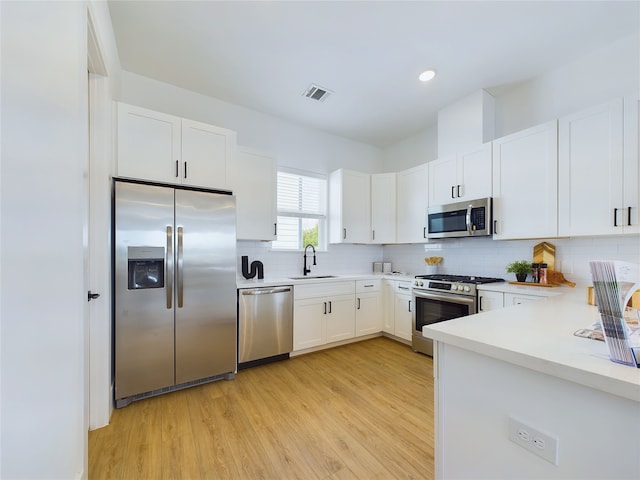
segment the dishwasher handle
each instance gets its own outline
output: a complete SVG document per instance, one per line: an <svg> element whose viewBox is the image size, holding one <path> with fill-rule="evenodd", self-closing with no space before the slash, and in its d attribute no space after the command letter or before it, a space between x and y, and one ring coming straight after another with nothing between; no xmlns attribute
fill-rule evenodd
<svg viewBox="0 0 640 480"><path fill-rule="evenodd" d="M283 287L279 288L271 288L249 289L242 289L242 295L260 295L271 294L291 292L291 287Z"/></svg>

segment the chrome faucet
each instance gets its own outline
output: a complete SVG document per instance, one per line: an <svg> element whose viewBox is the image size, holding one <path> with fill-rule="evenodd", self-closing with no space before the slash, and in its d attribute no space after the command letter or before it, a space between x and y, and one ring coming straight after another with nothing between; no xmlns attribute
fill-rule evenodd
<svg viewBox="0 0 640 480"><path fill-rule="evenodd" d="M305 247L304 252L303 259L304 257L303 275L305 276L312 271L307 266L307 250L310 246L313 251L313 265L316 265L316 252L314 246L311 244L307 244Z"/></svg>

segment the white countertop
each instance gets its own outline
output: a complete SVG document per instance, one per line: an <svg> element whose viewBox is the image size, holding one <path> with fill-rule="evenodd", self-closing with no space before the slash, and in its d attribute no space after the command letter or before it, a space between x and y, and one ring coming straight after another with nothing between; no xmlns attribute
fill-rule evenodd
<svg viewBox="0 0 640 480"><path fill-rule="evenodd" d="M410 281L414 281L414 275L406 274L376 273L362 274L345 274L332 276L328 278L314 278L315 274L310 274L306 279L295 279L290 277L301 277L302 275L296 274L289 277L273 277L262 279L251 279L237 278L236 283L237 288L249 288L266 287L286 285L297 285L311 283L352 280L386 279Z"/></svg>
<svg viewBox="0 0 640 480"><path fill-rule="evenodd" d="M640 402L640 369L615 363L610 360L606 345L602 342L574 336L575 331L582 328L590 328L598 318L597 307L587 305L583 289L546 299L442 322L424 327L422 332L426 337L467 350L622 397Z"/></svg>
<svg viewBox="0 0 640 480"><path fill-rule="evenodd" d="M524 294L547 297L552 296L561 295L567 292L570 287L562 285L558 286L548 287L535 286L535 284L527 285L523 285L513 284L505 281L496 283L482 284L477 286L478 291L492 291L505 293Z"/></svg>

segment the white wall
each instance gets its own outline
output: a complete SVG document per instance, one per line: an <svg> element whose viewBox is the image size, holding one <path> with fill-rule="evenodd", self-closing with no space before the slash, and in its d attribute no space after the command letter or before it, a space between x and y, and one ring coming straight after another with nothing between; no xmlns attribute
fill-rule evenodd
<svg viewBox="0 0 640 480"><path fill-rule="evenodd" d="M640 90L640 39L637 34L624 38L565 65L516 86L491 90L495 97L496 121L496 138L599 103ZM451 239L420 245L384 246L384 260L392 262L394 269L410 272L423 273L425 256L436 255L445 257L441 269L444 273L494 276L506 278L504 267L513 260L532 258L532 246L543 240L495 241L484 239ZM581 285L591 284L587 261L595 259L617 259L640 263L640 247L637 235L628 237L603 237L546 239L557 247L556 253L559 260L557 267L571 280ZM415 146L415 152L436 151L435 146L415 142L417 138L427 139L433 128L383 150L385 167L388 171L392 157L411 158L411 148Z"/></svg>
<svg viewBox="0 0 640 480"><path fill-rule="evenodd" d="M548 72L524 83L495 92L496 98L496 138L605 102L614 98L638 91L640 87L640 35L635 34L603 47L570 63Z"/></svg>
<svg viewBox="0 0 640 480"><path fill-rule="evenodd" d="M237 132L237 141L239 145L260 150L275 156L279 165L313 172L327 174L334 169L345 168L370 173L382 171L381 151L375 147L293 124L278 118L177 87L129 72L123 72L119 101L227 128Z"/></svg>
<svg viewBox="0 0 640 480"><path fill-rule="evenodd" d="M1 1L2 128L0 281L1 391L1 418L0 477L5 478L76 478L86 474L87 428L84 416L85 384L85 317L86 295L83 266L83 230L87 225L83 207L87 185L87 93L86 6L81 2L19 2Z"/></svg>
<svg viewBox="0 0 640 480"><path fill-rule="evenodd" d="M382 153L384 172L399 172L428 162L437 158L437 125L432 125L424 130L384 149Z"/></svg>
<svg viewBox="0 0 640 480"><path fill-rule="evenodd" d="M633 401L457 348L449 344L438 350L440 412L436 421L446 429L442 439L442 451L446 452L441 461L438 478L461 479L637 479L640 462L638 451L640 444L638 421L640 413L640 404ZM546 461L508 440L508 417L515 418L531 427L558 439L558 466Z"/></svg>

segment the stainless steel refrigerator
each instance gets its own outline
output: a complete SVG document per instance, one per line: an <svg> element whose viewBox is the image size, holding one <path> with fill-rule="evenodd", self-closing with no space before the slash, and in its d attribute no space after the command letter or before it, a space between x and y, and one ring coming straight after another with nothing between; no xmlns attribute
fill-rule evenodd
<svg viewBox="0 0 640 480"><path fill-rule="evenodd" d="M221 378L232 379L237 369L237 339L235 198L229 194L114 179L114 211L115 323L114 327L115 387L116 407L122 407L137 399Z"/></svg>

